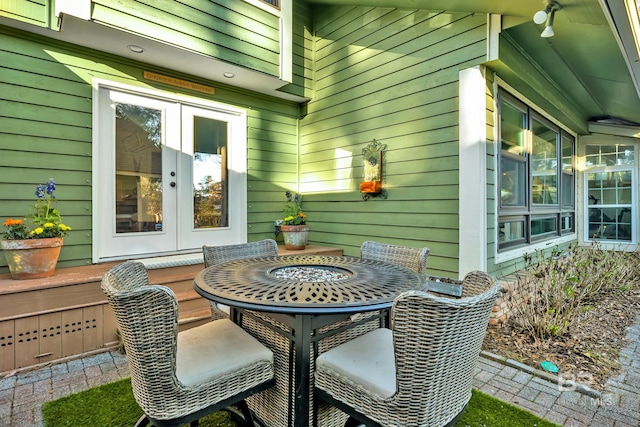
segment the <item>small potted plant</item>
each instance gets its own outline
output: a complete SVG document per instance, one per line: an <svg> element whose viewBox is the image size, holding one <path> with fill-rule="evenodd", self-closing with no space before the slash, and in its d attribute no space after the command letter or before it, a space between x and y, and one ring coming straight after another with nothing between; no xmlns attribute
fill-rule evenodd
<svg viewBox="0 0 640 427"><path fill-rule="evenodd" d="M52 206L55 201L54 192L56 185L54 179L49 179L46 184L39 184L36 188L35 194L37 198L34 206L34 213L23 219L7 218L3 224L5 228L4 239L0 241L0 246L4 251L9 269L13 279L32 279L53 276L64 238L72 228L63 223L60 212Z"/></svg>
<svg viewBox="0 0 640 427"><path fill-rule="evenodd" d="M287 201L283 210L284 217L280 225L280 230L283 234L285 248L291 250L303 250L307 244L308 234L310 228L306 223L307 216L301 206L301 197L298 193L294 195L288 191L285 194Z"/></svg>

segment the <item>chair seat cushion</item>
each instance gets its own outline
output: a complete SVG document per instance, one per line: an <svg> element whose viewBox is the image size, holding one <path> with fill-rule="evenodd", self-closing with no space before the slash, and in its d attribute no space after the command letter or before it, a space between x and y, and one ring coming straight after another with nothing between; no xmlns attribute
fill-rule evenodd
<svg viewBox="0 0 640 427"><path fill-rule="evenodd" d="M273 363L273 353L241 328L229 319L220 319L179 333L177 341L176 370L176 375L180 382L187 386L203 382L253 366L260 362Z"/></svg>
<svg viewBox="0 0 640 427"><path fill-rule="evenodd" d="M327 381L328 376L337 375L372 393L384 398L392 396L396 391L396 372L394 355L392 331L384 328L378 328L321 354L316 360L316 385L320 388L339 398L339 390L328 390L325 386L333 381Z"/></svg>

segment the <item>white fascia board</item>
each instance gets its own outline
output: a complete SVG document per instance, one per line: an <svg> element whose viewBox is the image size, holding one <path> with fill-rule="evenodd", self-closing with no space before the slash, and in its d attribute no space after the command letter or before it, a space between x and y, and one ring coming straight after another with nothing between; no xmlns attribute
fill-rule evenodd
<svg viewBox="0 0 640 427"><path fill-rule="evenodd" d="M488 14L487 17L487 62L499 59L499 39L500 33L502 29L502 16L494 14Z"/></svg>
<svg viewBox="0 0 640 427"><path fill-rule="evenodd" d="M55 0L55 16L59 18L63 15L67 15L74 16L80 19L87 20L87 21L91 19L91 0Z"/></svg>
<svg viewBox="0 0 640 427"><path fill-rule="evenodd" d="M613 35L616 39L626 63L638 95L640 97L640 55L639 46L640 20L636 0L598 0L611 29Z"/></svg>

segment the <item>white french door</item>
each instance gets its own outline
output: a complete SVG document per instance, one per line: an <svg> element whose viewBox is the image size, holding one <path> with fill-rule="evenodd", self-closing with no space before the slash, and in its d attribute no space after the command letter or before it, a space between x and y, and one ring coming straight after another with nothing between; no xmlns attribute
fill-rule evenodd
<svg viewBox="0 0 640 427"><path fill-rule="evenodd" d="M155 93L141 93L100 85L97 91L97 131L94 143L94 256L95 262L111 259L162 255L200 251L203 244L228 244L246 242L246 117L243 111L220 105L187 103L182 99L171 99Z"/></svg>

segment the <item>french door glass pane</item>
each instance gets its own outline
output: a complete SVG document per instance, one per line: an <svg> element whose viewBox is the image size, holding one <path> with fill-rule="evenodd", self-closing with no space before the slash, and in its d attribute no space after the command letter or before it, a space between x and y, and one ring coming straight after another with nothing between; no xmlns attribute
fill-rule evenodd
<svg viewBox="0 0 640 427"><path fill-rule="evenodd" d="M195 116L194 121L194 131L193 180L194 187L193 196L194 228L212 228L228 226L228 189L227 158L227 122Z"/></svg>
<svg viewBox="0 0 640 427"><path fill-rule="evenodd" d="M532 122L532 132L533 136L532 147L532 203L536 204L553 205L558 205L557 192L558 166L557 131L551 129L544 124L534 119Z"/></svg>
<svg viewBox="0 0 640 427"><path fill-rule="evenodd" d="M132 104L116 103L115 107L116 113L116 156L115 165L116 173L115 180L116 184L115 205L116 215L115 233L134 233L157 232L162 230L162 111Z"/></svg>

